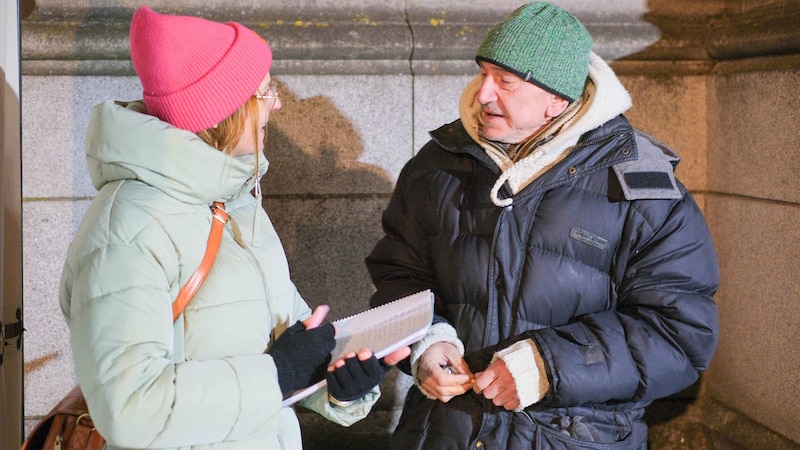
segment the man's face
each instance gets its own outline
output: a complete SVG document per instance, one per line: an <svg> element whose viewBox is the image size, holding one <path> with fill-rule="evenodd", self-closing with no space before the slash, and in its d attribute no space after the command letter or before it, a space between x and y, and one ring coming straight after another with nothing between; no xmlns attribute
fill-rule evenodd
<svg viewBox="0 0 800 450"><path fill-rule="evenodd" d="M482 79L476 100L481 106L479 121L479 132L484 139L511 144L521 142L538 131L547 124L550 118L559 114L566 108L567 101L542 89L512 73L507 71L496 65L482 61L479 62Z"/></svg>

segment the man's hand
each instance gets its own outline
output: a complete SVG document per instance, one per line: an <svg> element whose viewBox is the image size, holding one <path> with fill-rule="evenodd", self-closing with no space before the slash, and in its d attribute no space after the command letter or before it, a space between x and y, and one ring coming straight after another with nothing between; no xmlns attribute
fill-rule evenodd
<svg viewBox="0 0 800 450"><path fill-rule="evenodd" d="M512 411L520 406L520 402L515 382L505 363L502 359L499 358L488 366L486 370L475 375L475 382L473 387L473 391L478 394L482 394L486 399L492 400L493 404Z"/></svg>
<svg viewBox="0 0 800 450"><path fill-rule="evenodd" d="M473 374L462 356L454 345L444 342L440 342L431 345L420 357L417 372L419 386L428 394L445 403L454 397L465 393L471 388L474 380Z"/></svg>

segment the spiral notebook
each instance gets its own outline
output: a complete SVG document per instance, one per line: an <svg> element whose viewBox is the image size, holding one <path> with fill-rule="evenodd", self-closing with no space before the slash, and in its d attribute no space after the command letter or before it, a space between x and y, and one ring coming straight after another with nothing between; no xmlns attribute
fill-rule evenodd
<svg viewBox="0 0 800 450"><path fill-rule="evenodd" d="M351 351L355 352L362 347L370 348L377 358L381 358L405 346L411 345L424 337L430 327L433 316L433 295L430 290L426 290L333 322L337 329L336 345L331 354L333 360ZM289 406L327 385L324 380L294 392L283 400L282 406Z"/></svg>

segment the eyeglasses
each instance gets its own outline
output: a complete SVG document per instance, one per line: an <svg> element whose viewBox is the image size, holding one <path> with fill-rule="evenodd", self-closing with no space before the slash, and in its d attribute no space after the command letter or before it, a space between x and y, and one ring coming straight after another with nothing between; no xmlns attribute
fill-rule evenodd
<svg viewBox="0 0 800 450"><path fill-rule="evenodd" d="M276 81L271 81L267 89L266 93L262 94L258 89L254 97L260 100L277 100L279 97L278 87Z"/></svg>

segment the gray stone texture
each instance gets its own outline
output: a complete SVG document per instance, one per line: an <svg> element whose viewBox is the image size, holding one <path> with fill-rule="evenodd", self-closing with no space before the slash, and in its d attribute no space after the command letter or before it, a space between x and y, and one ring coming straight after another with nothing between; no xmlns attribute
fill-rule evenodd
<svg viewBox="0 0 800 450"><path fill-rule="evenodd" d="M556 2L577 15L595 36L595 51L609 60L635 101L627 116L633 123L671 146L683 156L677 175L693 191L707 218L721 259L722 286L718 294L722 335L716 358L698 386L656 404L648 412L652 448L800 448L800 392L797 381L800 370L800 283L795 266L800 259L800 128L799 74L800 62L800 7L796 0L615 0L611 1L565 0ZM427 132L457 118L460 92L476 72L473 54L487 30L522 1L390 0L249 0L233 2L198 0L154 0L146 3L158 10L243 22L265 36L275 51L272 73L280 85L283 108L271 117L267 151L270 167L263 183L265 205L284 243L295 281L310 304L330 303L335 318L365 309L372 287L362 261L381 234L380 218L402 165L428 140ZM83 152L85 130L92 107L103 100L139 98L140 87L130 64L127 45L128 20L141 0L38 0L32 14L22 20L23 213L26 431L73 385L68 334L58 307L58 276L70 239L95 191L88 177ZM385 394L371 417L348 429L334 426L305 411L300 411L307 449L384 449L411 379L396 372L383 383Z"/></svg>

